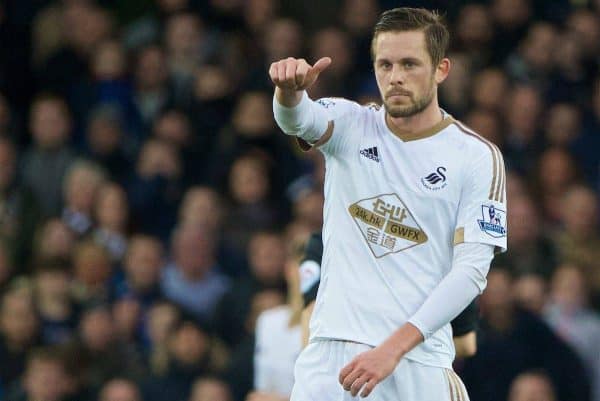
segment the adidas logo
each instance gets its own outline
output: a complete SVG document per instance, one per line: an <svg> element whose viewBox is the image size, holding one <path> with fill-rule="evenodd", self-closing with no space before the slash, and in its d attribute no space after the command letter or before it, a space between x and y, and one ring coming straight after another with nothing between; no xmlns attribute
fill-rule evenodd
<svg viewBox="0 0 600 401"><path fill-rule="evenodd" d="M379 163L379 159L377 147L370 147L372 148L368 148L361 150L360 149L360 154L374 161Z"/></svg>

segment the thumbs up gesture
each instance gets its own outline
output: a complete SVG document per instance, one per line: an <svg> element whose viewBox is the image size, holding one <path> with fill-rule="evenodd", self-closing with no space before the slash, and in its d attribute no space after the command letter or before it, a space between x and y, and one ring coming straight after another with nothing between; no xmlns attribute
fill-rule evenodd
<svg viewBox="0 0 600 401"><path fill-rule="evenodd" d="M269 70L270 77L276 87L284 91L303 91L310 87L317 79L320 73L328 67L331 63L331 58L327 57L323 57L311 66L305 59L288 58L272 63Z"/></svg>

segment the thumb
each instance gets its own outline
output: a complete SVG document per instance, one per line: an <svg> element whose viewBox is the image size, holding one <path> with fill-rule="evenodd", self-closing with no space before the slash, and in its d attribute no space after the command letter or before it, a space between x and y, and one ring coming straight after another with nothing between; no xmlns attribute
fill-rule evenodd
<svg viewBox="0 0 600 401"><path fill-rule="evenodd" d="M324 70L330 65L332 61L330 57L324 57L320 59L313 65L312 69L314 73L318 74L322 72Z"/></svg>

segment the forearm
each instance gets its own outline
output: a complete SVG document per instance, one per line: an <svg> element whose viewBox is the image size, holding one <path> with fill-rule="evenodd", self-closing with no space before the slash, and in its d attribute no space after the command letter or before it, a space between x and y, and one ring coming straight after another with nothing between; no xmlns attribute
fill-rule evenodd
<svg viewBox="0 0 600 401"><path fill-rule="evenodd" d="M423 336L420 330L411 323L408 322L397 330L379 346L383 348L387 348L389 354L393 355L396 360L396 363L399 363L401 358L424 340Z"/></svg>
<svg viewBox="0 0 600 401"><path fill-rule="evenodd" d="M275 89L275 98L278 103L283 106L288 108L292 108L298 105L302 99L305 92L304 90L300 91L294 90L288 90L277 87Z"/></svg>
<svg viewBox="0 0 600 401"><path fill-rule="evenodd" d="M316 143L328 130L329 119L324 109L311 100L308 96L305 91L295 91L292 93L277 88L274 95L273 104L274 117L278 125L285 134L299 137L312 144Z"/></svg>
<svg viewBox="0 0 600 401"><path fill-rule="evenodd" d="M456 246L452 269L429 296L424 303L408 321L418 328L426 339L457 316L476 296L482 292L486 285L486 277L493 255L493 246L475 243L464 243Z"/></svg>

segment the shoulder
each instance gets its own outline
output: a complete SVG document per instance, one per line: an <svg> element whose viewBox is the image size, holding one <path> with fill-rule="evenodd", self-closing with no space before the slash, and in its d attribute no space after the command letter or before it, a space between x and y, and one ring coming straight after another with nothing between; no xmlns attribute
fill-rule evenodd
<svg viewBox="0 0 600 401"><path fill-rule="evenodd" d="M363 105L349 99L337 97L326 97L315 100L316 103L328 111L339 117L348 116L356 117L357 115L366 114L374 114L379 111L380 107L377 103L370 103Z"/></svg>
<svg viewBox="0 0 600 401"><path fill-rule="evenodd" d="M487 155L491 158L497 157L501 157L501 152L497 145L487 139L458 120L454 120L450 127L451 132L454 139L463 152L469 152L470 156L477 155Z"/></svg>

